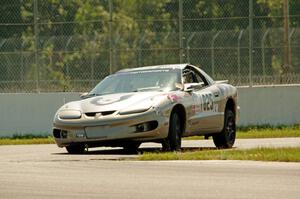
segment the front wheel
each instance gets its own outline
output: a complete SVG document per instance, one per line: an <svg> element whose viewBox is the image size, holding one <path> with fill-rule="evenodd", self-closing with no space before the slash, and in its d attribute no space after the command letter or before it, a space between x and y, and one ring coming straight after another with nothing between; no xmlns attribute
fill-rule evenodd
<svg viewBox="0 0 300 199"><path fill-rule="evenodd" d="M170 120L168 137L162 142L163 150L166 151L179 151L181 148L181 142L182 128L180 120L180 118L177 112L175 112L171 114Z"/></svg>
<svg viewBox="0 0 300 199"><path fill-rule="evenodd" d="M235 141L236 135L236 129L235 116L233 111L231 110L226 110L225 112L224 125L223 130L219 133L215 135L213 135L213 139L214 143L217 148L231 148L233 145Z"/></svg>
<svg viewBox="0 0 300 199"><path fill-rule="evenodd" d="M142 143L136 142L138 143L132 142L134 143L128 143L124 145L123 144L123 148L126 152L135 153L139 150L138 149L141 144Z"/></svg>
<svg viewBox="0 0 300 199"><path fill-rule="evenodd" d="M66 151L67 150L69 154L83 154L85 151L85 145L83 144L78 144L74 145L71 145L66 147Z"/></svg>

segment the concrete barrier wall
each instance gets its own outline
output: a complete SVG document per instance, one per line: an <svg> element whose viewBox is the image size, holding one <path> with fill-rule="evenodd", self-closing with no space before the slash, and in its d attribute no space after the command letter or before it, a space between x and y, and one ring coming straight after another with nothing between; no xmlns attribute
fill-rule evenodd
<svg viewBox="0 0 300 199"><path fill-rule="evenodd" d="M241 108L241 112L239 125L264 125L262 124L279 125L283 124L285 125L300 124L300 85L279 85L277 86L258 86L250 88L248 87L242 87L238 88L239 96L239 105Z"/></svg>
<svg viewBox="0 0 300 199"><path fill-rule="evenodd" d="M74 100L79 99L79 93L42 93L40 94L0 94L0 137L8 136L12 136L14 134L27 134L44 135L51 134L52 123L56 110L66 102Z"/></svg>
<svg viewBox="0 0 300 199"><path fill-rule="evenodd" d="M52 122L56 110L66 102L79 99L79 93L42 93L40 94L0 94L0 137L11 136L14 134L31 134L42 135L51 134ZM286 124L284 125L299 124L300 122L300 85L285 85L283 86L269 86L265 87L261 86L249 88L250 87L242 87L238 88L239 94L239 105L241 108L240 120L239 125L247 126L248 125L261 125L266 124L275 125Z"/></svg>

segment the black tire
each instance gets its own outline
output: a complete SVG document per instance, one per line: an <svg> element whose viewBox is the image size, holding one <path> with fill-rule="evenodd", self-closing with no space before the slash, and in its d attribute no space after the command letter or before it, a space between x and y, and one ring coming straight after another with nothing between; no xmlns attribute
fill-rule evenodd
<svg viewBox="0 0 300 199"><path fill-rule="evenodd" d="M162 146L162 151L167 152L167 151L171 151L170 144L168 138L165 139L161 142Z"/></svg>
<svg viewBox="0 0 300 199"><path fill-rule="evenodd" d="M76 145L70 145L66 147L67 152L70 154L83 154L85 151L85 145L83 144L78 144Z"/></svg>
<svg viewBox="0 0 300 199"><path fill-rule="evenodd" d="M213 139L214 143L217 148L232 148L232 147L234 144L236 136L236 130L235 115L233 111L228 109L225 112L224 125L223 130L219 133L215 135L213 135Z"/></svg>
<svg viewBox="0 0 300 199"><path fill-rule="evenodd" d="M163 151L177 151L181 150L181 143L182 129L183 129L181 125L180 118L177 112L173 112L170 117L169 130L167 139L163 140L162 145Z"/></svg>
<svg viewBox="0 0 300 199"><path fill-rule="evenodd" d="M135 142L133 143L128 143L124 145L123 144L123 149L127 152L131 153L135 153L137 152L139 147L141 144L142 143Z"/></svg>

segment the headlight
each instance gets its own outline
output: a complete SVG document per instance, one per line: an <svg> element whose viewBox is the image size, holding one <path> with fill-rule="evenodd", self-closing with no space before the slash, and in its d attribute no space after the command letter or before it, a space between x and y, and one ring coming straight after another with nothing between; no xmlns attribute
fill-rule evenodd
<svg viewBox="0 0 300 199"><path fill-rule="evenodd" d="M150 109L150 106L149 108L145 108L137 109L136 108L123 110L118 113L121 115L132 114L137 113L141 113L146 111Z"/></svg>
<svg viewBox="0 0 300 199"><path fill-rule="evenodd" d="M62 119L77 119L81 118L81 112L77 110L63 110L58 113L58 117Z"/></svg>

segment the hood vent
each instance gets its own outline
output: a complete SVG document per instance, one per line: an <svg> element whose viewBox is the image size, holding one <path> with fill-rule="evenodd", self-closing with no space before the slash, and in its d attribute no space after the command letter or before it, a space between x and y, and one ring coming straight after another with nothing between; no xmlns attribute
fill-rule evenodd
<svg viewBox="0 0 300 199"><path fill-rule="evenodd" d="M97 115L101 116L105 116L113 114L115 111L104 111L102 112L91 112L85 113L86 116L91 117L95 117Z"/></svg>

